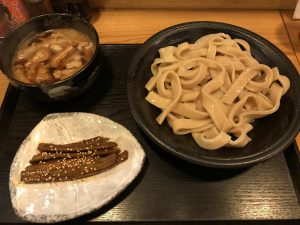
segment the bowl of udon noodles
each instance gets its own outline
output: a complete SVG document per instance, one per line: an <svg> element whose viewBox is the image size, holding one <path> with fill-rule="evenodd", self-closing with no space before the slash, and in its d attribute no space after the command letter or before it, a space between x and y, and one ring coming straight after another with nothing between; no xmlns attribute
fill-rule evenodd
<svg viewBox="0 0 300 225"><path fill-rule="evenodd" d="M299 131L300 123L300 82L298 72L288 58L275 46L267 40L257 34L243 28L228 24L216 22L190 22L166 28L148 39L139 49L132 60L128 73L127 95L130 108L135 119L142 130L158 145L170 153L189 162L205 166L217 168L230 168L247 167L270 158L288 147L294 140Z"/></svg>
<svg viewBox="0 0 300 225"><path fill-rule="evenodd" d="M77 96L87 90L95 80L99 73L99 56L98 52L99 44L99 37L94 27L87 21L81 17L69 14L56 13L38 16L31 19L16 27L2 42L0 47L2 54L0 62L0 68L7 77L12 85L28 94L31 98L48 101L57 100L65 100Z"/></svg>

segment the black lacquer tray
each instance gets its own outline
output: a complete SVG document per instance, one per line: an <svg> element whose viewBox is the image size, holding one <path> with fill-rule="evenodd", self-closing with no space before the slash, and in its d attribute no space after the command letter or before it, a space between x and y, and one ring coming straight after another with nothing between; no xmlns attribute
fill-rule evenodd
<svg viewBox="0 0 300 225"><path fill-rule="evenodd" d="M101 115L120 123L129 129L137 138L146 152L147 160L141 173L128 188L109 204L97 211L66 223L88 223L92 221L98 223L126 223L147 224L151 223L164 224L280 224L300 224L300 207L299 203L300 183L300 166L298 152L295 144L267 161L245 169L212 169L191 164L174 157L157 146L139 129L130 112L126 96L126 79L129 62L140 45L102 45L103 59L101 74L94 86L85 94L79 98L71 101L60 103L40 103L30 99L10 85L0 111L0 223L21 223L22 221L15 215L10 202L8 183L10 165L19 146L35 125L46 115L53 112L89 112Z"/></svg>

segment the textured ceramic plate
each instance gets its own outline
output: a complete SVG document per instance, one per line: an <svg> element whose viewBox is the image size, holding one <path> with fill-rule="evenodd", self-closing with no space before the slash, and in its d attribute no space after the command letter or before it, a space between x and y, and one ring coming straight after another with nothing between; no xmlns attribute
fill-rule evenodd
<svg viewBox="0 0 300 225"><path fill-rule="evenodd" d="M139 174L144 162L145 154L141 146L132 134L123 126L103 117L94 114L84 113L58 113L48 115L37 125L23 142L16 154L11 167L10 174L10 191L13 208L18 216L27 221L43 223L56 222L74 218L98 209L109 202L127 186ZM112 141L117 142L121 150L128 150L129 155L128 160L105 172L89 177L72 181L36 184L25 184L20 181L20 173L28 164L32 156L37 153L37 145L41 142L49 142L59 144L64 144L94 137L101 136L109 137Z"/></svg>
<svg viewBox="0 0 300 225"><path fill-rule="evenodd" d="M299 130L300 124L300 79L297 71L288 58L275 46L267 40L260 36L250 31L243 28L228 24L215 22L191 22L173 26L161 31L150 38L145 42L133 58L129 69L127 81L127 92L129 105L135 119L139 125L152 140L167 151L174 155L190 162L211 167L225 168L246 167L270 158L288 147L293 141ZM208 151L198 146L190 135L175 135L167 124L158 125L155 119L161 111L150 104L145 99L147 92L144 86L152 75L150 68L155 58L159 56L158 51L160 48L168 46L176 46L183 42L193 43L199 38L205 35L219 32L228 34L233 38L239 38L248 42L251 47L251 53L258 61L271 67L277 66L281 74L288 76L291 82L291 86L288 92L283 96L279 110L275 113L267 117L255 121L254 128L248 135L253 139L245 147L237 149L235 148L224 148L214 151Z"/></svg>

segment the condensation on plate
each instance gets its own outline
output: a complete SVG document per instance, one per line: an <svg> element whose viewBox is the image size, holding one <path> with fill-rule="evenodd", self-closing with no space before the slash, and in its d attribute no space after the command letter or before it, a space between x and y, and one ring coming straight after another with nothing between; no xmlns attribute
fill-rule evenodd
<svg viewBox="0 0 300 225"><path fill-rule="evenodd" d="M10 181L9 185L12 204L17 215L26 221L42 223L49 223L62 221L74 218L98 209L110 201L130 184L140 171L143 165L145 158L145 154L141 146L133 135L123 126L108 119L95 114L85 113L55 113L47 116L37 125L23 142L16 154L11 166L10 175ZM20 181L20 172L25 169L33 155L37 153L37 145L41 142L49 142L59 144L64 144L94 137L97 136L103 136L108 137L113 141L118 143L121 150L128 150L129 156L128 160L109 170L93 176L73 181L58 182L54 183L30 184L25 184Z"/></svg>

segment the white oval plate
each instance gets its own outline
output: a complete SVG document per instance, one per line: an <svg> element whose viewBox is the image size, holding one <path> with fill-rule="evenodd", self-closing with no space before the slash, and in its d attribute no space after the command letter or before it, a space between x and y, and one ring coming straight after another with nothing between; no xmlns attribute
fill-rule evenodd
<svg viewBox="0 0 300 225"><path fill-rule="evenodd" d="M123 126L106 118L94 114L86 113L58 113L46 115L23 142L17 152L12 163L10 173L10 181L9 185L12 204L17 215L23 219L31 222L46 223L58 222L74 218L98 209L110 201L129 185L141 170L145 159L145 154L141 146L133 135ZM41 142L48 142L58 144L65 144L95 137L96 136L104 136L117 143L121 150L127 150L129 154L128 160L105 172L89 177L72 181L58 182L54 183L26 184L20 181L20 172L25 169L33 155L38 154L37 145Z"/></svg>

